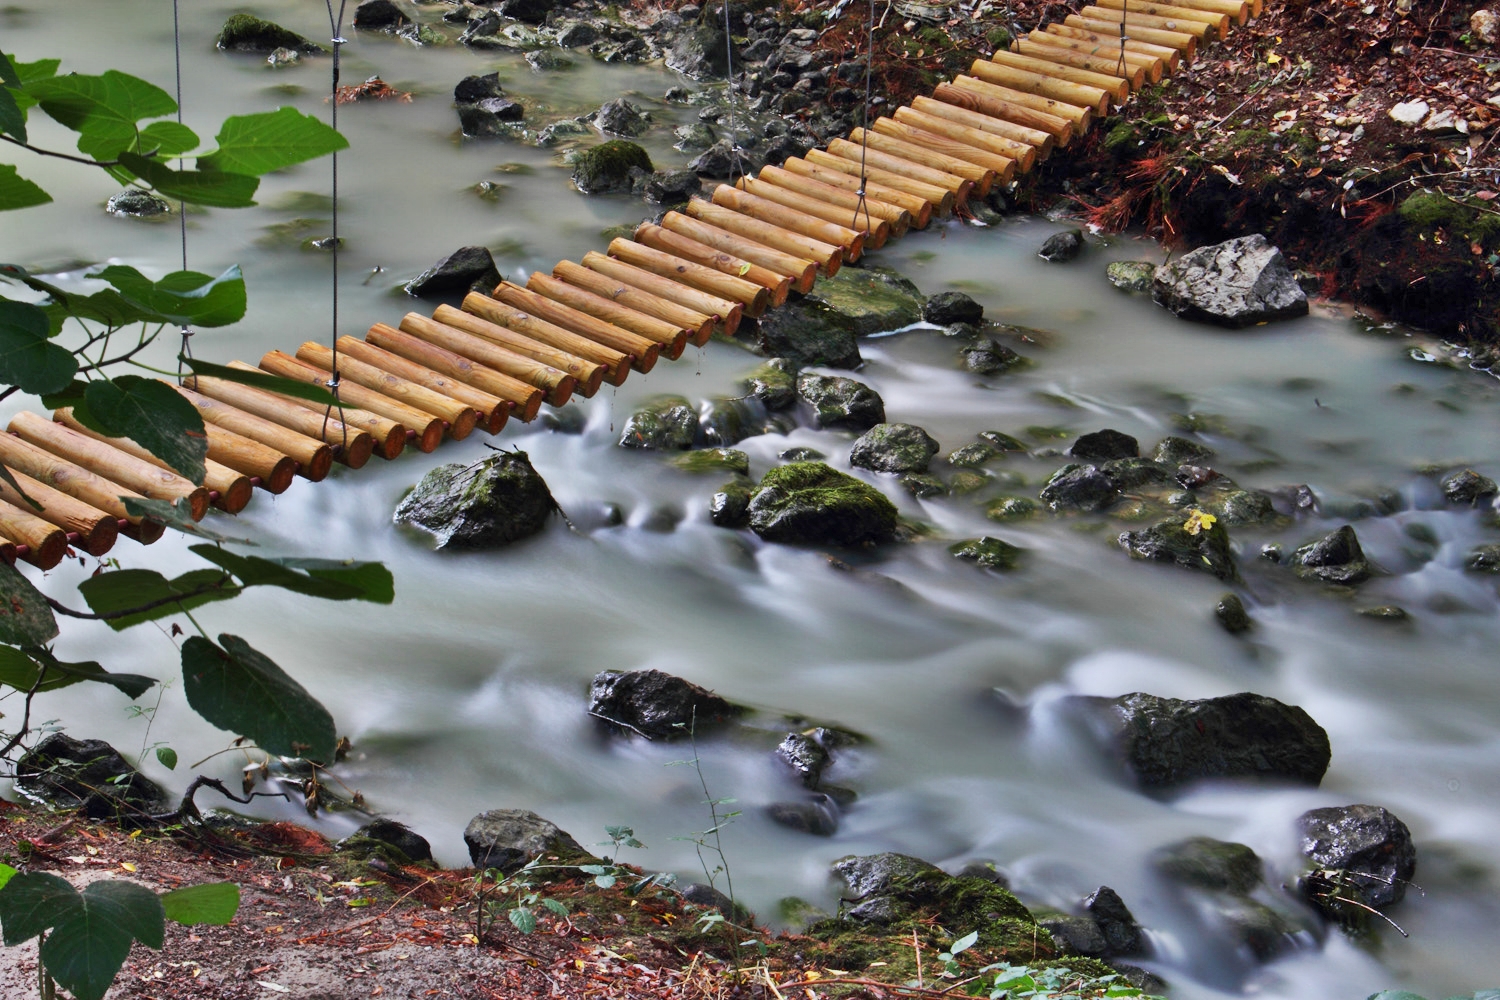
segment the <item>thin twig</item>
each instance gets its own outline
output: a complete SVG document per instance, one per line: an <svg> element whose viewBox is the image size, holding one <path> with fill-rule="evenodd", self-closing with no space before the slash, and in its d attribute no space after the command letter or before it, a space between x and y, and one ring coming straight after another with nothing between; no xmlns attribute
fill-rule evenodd
<svg viewBox="0 0 1500 1000"><path fill-rule="evenodd" d="M116 159L104 161L76 156L44 149L6 135L0 135L0 139L39 155L62 159L90 166L105 167L111 167L120 165L120 161Z"/></svg>

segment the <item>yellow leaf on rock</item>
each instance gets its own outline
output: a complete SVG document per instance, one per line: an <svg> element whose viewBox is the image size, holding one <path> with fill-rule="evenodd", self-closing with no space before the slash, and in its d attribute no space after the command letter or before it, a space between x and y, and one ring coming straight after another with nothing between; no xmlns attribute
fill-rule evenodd
<svg viewBox="0 0 1500 1000"><path fill-rule="evenodd" d="M1189 512L1189 516L1182 526L1188 535L1196 536L1203 531L1210 530L1217 520L1215 516L1199 509L1195 508Z"/></svg>

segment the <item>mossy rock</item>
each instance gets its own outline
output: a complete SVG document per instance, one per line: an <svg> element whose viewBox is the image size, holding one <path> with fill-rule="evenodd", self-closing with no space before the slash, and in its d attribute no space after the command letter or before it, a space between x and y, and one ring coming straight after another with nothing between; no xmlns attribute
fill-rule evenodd
<svg viewBox="0 0 1500 1000"><path fill-rule="evenodd" d="M1263 881L1263 864L1258 855L1246 845L1204 837L1195 837L1160 849L1151 856L1150 863L1153 869L1169 881L1182 885L1243 896L1255 890Z"/></svg>
<svg viewBox="0 0 1500 1000"><path fill-rule="evenodd" d="M981 568L1007 571L1016 569L1025 550L999 539L988 536L957 542L949 547L948 552L958 558L970 561Z"/></svg>
<svg viewBox="0 0 1500 1000"><path fill-rule="evenodd" d="M758 400L770 411L784 410L795 405L797 398L797 377L800 367L790 359L777 357L771 359L751 373L745 380L747 394Z"/></svg>
<svg viewBox="0 0 1500 1000"><path fill-rule="evenodd" d="M748 526L748 513L749 503L755 489L748 481L736 480L725 485L711 497L709 508L710 519L718 527L736 529Z"/></svg>
<svg viewBox="0 0 1500 1000"><path fill-rule="evenodd" d="M749 455L741 450L722 448L711 448L688 452L671 460L675 467L684 471L697 474L726 471L743 475L749 475Z"/></svg>
<svg viewBox="0 0 1500 1000"><path fill-rule="evenodd" d="M1024 453L1029 450L1027 445L1016 437L997 431L985 431L977 435L981 440L1002 452L1017 452Z"/></svg>
<svg viewBox="0 0 1500 1000"><path fill-rule="evenodd" d="M1294 570L1298 576L1338 585L1352 586L1364 582L1372 575L1373 569L1364 554L1356 533L1352 526L1346 524L1318 541L1298 547L1293 556Z"/></svg>
<svg viewBox="0 0 1500 1000"><path fill-rule="evenodd" d="M937 496L946 495L949 491L948 485L934 475L923 473L913 473L901 476L899 482L910 494L919 499L925 499Z"/></svg>
<svg viewBox="0 0 1500 1000"><path fill-rule="evenodd" d="M1262 524L1275 520L1277 516L1272 499L1269 495L1254 490L1234 490L1206 505L1206 509L1228 526Z"/></svg>
<svg viewBox="0 0 1500 1000"><path fill-rule="evenodd" d="M947 458L948 463L953 466L963 468L978 468L1001 456L1002 452L993 446L982 442L964 446L950 453Z"/></svg>
<svg viewBox="0 0 1500 1000"><path fill-rule="evenodd" d="M586 194L593 194L630 191L632 187L631 170L635 169L652 172L654 168L646 150L638 144L625 140L610 140L590 149L581 151L574 157L572 180L579 190Z"/></svg>
<svg viewBox="0 0 1500 1000"><path fill-rule="evenodd" d="M644 450L667 451L682 451L692 447L699 433L699 419L696 409L682 396L664 395L648 400L628 418L618 442L619 447Z"/></svg>
<svg viewBox="0 0 1500 1000"><path fill-rule="evenodd" d="M842 268L835 276L822 278L805 300L821 305L839 318L843 327L856 336L861 336L898 329L920 321L925 299L915 284L894 270L871 266Z"/></svg>
<svg viewBox="0 0 1500 1000"><path fill-rule="evenodd" d="M1229 543L1228 531L1217 521L1194 532L1188 529L1196 520L1191 514L1185 521L1170 517L1142 530L1122 533L1117 541L1134 558L1175 564L1180 567L1208 572L1222 580L1231 580L1237 576Z"/></svg>
<svg viewBox="0 0 1500 1000"><path fill-rule="evenodd" d="M802 544L823 544L849 546L888 541L894 536L898 522L898 510L880 491L861 481L819 462L797 462L771 469L761 481L749 505L749 523L752 530L768 541Z"/></svg>
<svg viewBox="0 0 1500 1000"><path fill-rule="evenodd" d="M1005 522L1029 519L1035 516L1039 509L1038 503L1028 498L1015 496L1002 496L991 501L987 506L985 512L986 517L995 521Z"/></svg>
<svg viewBox="0 0 1500 1000"><path fill-rule="evenodd" d="M225 51L268 53L284 48L303 53L322 53L327 51L325 47L274 23L249 14L239 13L231 16L225 23L216 39L216 47Z"/></svg>
<svg viewBox="0 0 1500 1000"><path fill-rule="evenodd" d="M416 525L435 535L438 549L486 549L504 546L541 531L556 508L554 497L523 451L502 453L468 466L457 463L441 466L428 473L398 506L393 517L397 523Z"/></svg>

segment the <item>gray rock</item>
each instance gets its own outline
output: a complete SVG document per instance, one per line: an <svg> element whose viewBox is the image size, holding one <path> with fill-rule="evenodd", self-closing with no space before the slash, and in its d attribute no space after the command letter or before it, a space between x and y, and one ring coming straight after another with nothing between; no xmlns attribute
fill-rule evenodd
<svg viewBox="0 0 1500 1000"><path fill-rule="evenodd" d="M1185 464L1178 466L1173 476L1173 480L1185 490L1197 490L1212 483L1222 476L1214 469L1202 466ZM1217 516L1219 512L1213 511Z"/></svg>
<svg viewBox="0 0 1500 1000"><path fill-rule="evenodd" d="M1368 579L1372 573L1371 565L1365 557L1355 531L1351 525L1345 525L1318 541L1299 547L1292 557L1295 571L1299 576L1318 579L1328 583L1344 585L1355 585Z"/></svg>
<svg viewBox="0 0 1500 1000"><path fill-rule="evenodd" d="M134 187L124 189L109 198L106 204L106 210L109 214L126 217L149 218L170 214L172 210L171 203L153 192Z"/></svg>
<svg viewBox="0 0 1500 1000"><path fill-rule="evenodd" d="M644 195L647 200L657 205L674 205L686 202L702 192L702 183L698 174L690 170L678 170L676 171L658 171L652 174L645 185Z"/></svg>
<svg viewBox="0 0 1500 1000"><path fill-rule="evenodd" d="M752 166L728 139L723 139L716 142L687 164L687 168L703 176L713 178L727 178L740 176L748 172Z"/></svg>
<svg viewBox="0 0 1500 1000"><path fill-rule="evenodd" d="M881 492L860 481L819 462L797 462L769 470L760 483L749 505L750 528L770 542L850 546L887 541L893 537L897 524L897 509Z"/></svg>
<svg viewBox="0 0 1500 1000"><path fill-rule="evenodd" d="M81 809L89 819L119 820L128 824L132 817L164 811L167 796L158 786L135 769L106 741L88 739L80 740L55 731L19 757L15 768L14 789L23 796L65 809Z"/></svg>
<svg viewBox="0 0 1500 1000"><path fill-rule="evenodd" d="M961 447L950 453L946 460L950 465L961 468L980 468L999 457L1003 454L993 446L982 442L978 442Z"/></svg>
<svg viewBox="0 0 1500 1000"><path fill-rule="evenodd" d="M1097 925L1106 942L1106 956L1127 956L1141 954L1146 950L1141 928L1124 902L1115 890L1107 886L1101 886L1084 900L1084 909Z"/></svg>
<svg viewBox="0 0 1500 1000"><path fill-rule="evenodd" d="M749 475L749 457L747 453L739 450L723 448L707 448L698 450L688 451L670 460L673 466L689 473L700 474L714 472L728 472L740 475Z"/></svg>
<svg viewBox="0 0 1500 1000"><path fill-rule="evenodd" d="M863 431L885 421L884 401L875 391L863 383L847 378L804 373L797 376L796 385L798 396L813 408L817 427L838 428Z"/></svg>
<svg viewBox="0 0 1500 1000"><path fill-rule="evenodd" d="M569 70L575 67L575 61L551 49L542 49L530 52L525 55L526 62L535 70L539 72L556 72Z"/></svg>
<svg viewBox="0 0 1500 1000"><path fill-rule="evenodd" d="M1304 710L1250 692L1209 699L1181 700L1134 692L1114 699L1079 699L1079 703L1101 725L1114 748L1143 789L1168 790L1202 780L1264 778L1317 787L1332 758L1327 734Z"/></svg>
<svg viewBox="0 0 1500 1000"><path fill-rule="evenodd" d="M992 375L1004 373L1024 364L1026 360L1022 355L992 339L985 338L961 349L959 353L963 360L965 369L976 374L985 375Z"/></svg>
<svg viewBox="0 0 1500 1000"><path fill-rule="evenodd" d="M321 53L326 51L324 47L274 23L246 14L241 13L230 16L216 38L216 47L225 51L270 53L279 48L288 48L303 53Z"/></svg>
<svg viewBox="0 0 1500 1000"><path fill-rule="evenodd" d="M1497 493L1496 481L1470 470L1465 470L1443 480L1442 487L1444 495L1451 503L1469 506L1476 506L1483 501L1491 500Z"/></svg>
<svg viewBox="0 0 1500 1000"><path fill-rule="evenodd" d="M404 824L385 818L378 818L357 829L349 840L360 839L376 842L394 850L411 862L433 861L433 857L429 842ZM346 849L350 846L347 841L343 845Z"/></svg>
<svg viewBox="0 0 1500 1000"><path fill-rule="evenodd" d="M758 353L786 359L797 366L808 365L850 369L859 367L863 362L854 332L843 319L820 304L803 299L766 312L756 321L752 341Z"/></svg>
<svg viewBox="0 0 1500 1000"><path fill-rule="evenodd" d="M589 713L607 724L634 732L649 739L672 740L681 739L725 725L743 714L744 709L702 687L659 670L648 669L627 672L605 671L597 674L591 683Z"/></svg>
<svg viewBox="0 0 1500 1000"><path fill-rule="evenodd" d="M587 852L568 834L549 821L528 810L510 809L497 809L478 814L467 824L463 836L473 864L476 868L497 870L511 875L534 859L555 857L562 861L577 860L588 856Z"/></svg>
<svg viewBox="0 0 1500 1000"><path fill-rule="evenodd" d="M593 134L587 123L579 119L561 119L545 126L537 135L535 142L538 147L550 148L566 140L576 140Z"/></svg>
<svg viewBox="0 0 1500 1000"><path fill-rule="evenodd" d="M948 552L956 557L973 562L981 568L1008 571L1014 569L1018 565L1024 550L1005 541L988 536L960 541L950 546Z"/></svg>
<svg viewBox="0 0 1500 1000"><path fill-rule="evenodd" d="M1206 528L1199 527L1196 533L1188 531L1195 519L1189 517L1186 521L1175 518L1164 519L1144 529L1120 533L1117 541L1133 558L1174 564L1182 568L1209 572L1221 580L1232 580L1237 576L1227 532L1223 525L1217 522Z"/></svg>
<svg viewBox="0 0 1500 1000"><path fill-rule="evenodd" d="M1272 520L1277 516L1272 498L1267 494L1252 490L1232 490L1206 505L1206 509L1217 517L1227 526L1259 524ZM1218 478L1218 474L1214 473L1212 478Z"/></svg>
<svg viewBox="0 0 1500 1000"><path fill-rule="evenodd" d="M1177 884L1205 890L1242 896L1250 893L1263 884L1263 863L1256 853L1246 845L1202 837L1195 837L1161 848L1151 856L1150 864L1159 875Z"/></svg>
<svg viewBox="0 0 1500 1000"><path fill-rule="evenodd" d="M1139 456L1139 445L1136 438L1109 428L1080 436L1067 453L1072 457L1086 461L1095 462L1126 458L1134 458Z"/></svg>
<svg viewBox="0 0 1500 1000"><path fill-rule="evenodd" d="M506 17L532 25L541 25L545 23L548 14L557 4L557 0L504 0L497 9Z"/></svg>
<svg viewBox="0 0 1500 1000"><path fill-rule="evenodd" d="M621 98L604 103L595 113L594 124L600 131L630 138L638 136L646 131L650 124L649 118L641 113L639 109L628 100Z"/></svg>
<svg viewBox="0 0 1500 1000"><path fill-rule="evenodd" d="M816 788L823 772L832 762L832 757L828 750L809 734L794 732L786 735L777 747L776 756L799 777L803 784L810 788Z"/></svg>
<svg viewBox="0 0 1500 1000"><path fill-rule="evenodd" d="M1001 496L987 504L985 514L988 519L1003 522L1022 520L1032 517L1037 511L1037 504L1028 498L1011 496Z"/></svg>
<svg viewBox="0 0 1500 1000"><path fill-rule="evenodd" d="M557 506L548 488L523 451L501 453L467 466L456 463L437 467L428 473L398 505L393 519L398 523L417 525L434 534L439 549L488 549L501 547L540 532Z"/></svg>
<svg viewBox="0 0 1500 1000"><path fill-rule="evenodd" d="M1050 236L1042 245L1037 255L1043 259L1052 262L1066 262L1077 258L1082 252L1085 246L1082 230L1072 229Z"/></svg>
<svg viewBox="0 0 1500 1000"><path fill-rule="evenodd" d="M880 472L899 473L921 473L927 471L931 459L939 449L939 443L918 426L899 423L882 423L873 427L855 441L850 453L850 463L854 466Z"/></svg>
<svg viewBox="0 0 1500 1000"><path fill-rule="evenodd" d="M1106 268L1107 277L1112 286L1119 290L1131 293L1140 293L1150 291L1157 268L1153 263L1138 261L1119 261L1110 263Z"/></svg>
<svg viewBox="0 0 1500 1000"><path fill-rule="evenodd" d="M1123 490L1133 490L1144 486L1166 482L1169 478L1168 468L1150 459L1138 458L1120 458L1106 461L1099 467Z"/></svg>
<svg viewBox="0 0 1500 1000"><path fill-rule="evenodd" d="M499 79L498 72L484 75L473 75L463 78L454 88L454 99L457 104L475 103L492 98L505 97L504 91Z"/></svg>
<svg viewBox="0 0 1500 1000"><path fill-rule="evenodd" d="M469 138L484 138L511 135L515 123L524 121L525 109L520 103L505 97L493 97L470 103L456 104L462 134Z"/></svg>
<svg viewBox="0 0 1500 1000"><path fill-rule="evenodd" d="M751 398L718 398L709 401L704 405L699 415L699 429L704 442L713 446L729 446L764 431L765 415L763 407Z"/></svg>
<svg viewBox="0 0 1500 1000"><path fill-rule="evenodd" d="M1469 571L1495 574L1500 572L1500 544L1487 544L1477 546L1470 551L1465 558L1464 568Z"/></svg>
<svg viewBox="0 0 1500 1000"><path fill-rule="evenodd" d="M978 438L1003 452L1014 452L1023 453L1029 450L1023 442L1013 436L997 431L985 431L979 433Z"/></svg>
<svg viewBox="0 0 1500 1000"><path fill-rule="evenodd" d="M594 26L584 21L573 21L566 23L559 28L557 39L558 45L564 48L574 48L595 42L598 38L598 32Z"/></svg>
<svg viewBox="0 0 1500 1000"><path fill-rule="evenodd" d="M926 300L922 308L922 320L940 326L945 326L955 323L966 323L977 324L983 320L983 306L965 293L954 291L946 291L933 296Z"/></svg>
<svg viewBox="0 0 1500 1000"><path fill-rule="evenodd" d="M354 17L354 25L356 29L392 32L397 28L409 22L409 18L393 0L363 0L356 9Z"/></svg>
<svg viewBox="0 0 1500 1000"><path fill-rule="evenodd" d="M982 942L992 929L1003 935L1000 926L1007 924L1018 931L1022 927L1036 929L1030 913L1008 890L988 878L968 876L950 876L924 861L895 852L859 857L849 855L834 862L832 872L844 883L843 901L853 904L844 917L855 923L882 926L905 922L920 913L934 916L950 927L962 921L964 911L984 913L989 922L978 927Z"/></svg>
<svg viewBox="0 0 1500 1000"><path fill-rule="evenodd" d="M717 526L730 529L737 529L747 527L749 518L749 504L754 488L748 483L737 481L726 485L711 497L709 511L711 521Z"/></svg>
<svg viewBox="0 0 1500 1000"><path fill-rule="evenodd" d="M828 795L818 794L805 801L789 801L772 803L766 807L767 816L776 823L794 830L816 836L830 837L836 834L839 826L839 812L836 804Z"/></svg>
<svg viewBox="0 0 1500 1000"><path fill-rule="evenodd" d="M1209 448L1197 442L1185 438L1172 436L1163 439L1156 445L1152 457L1157 461L1170 466L1178 466L1191 463L1198 463L1213 456L1214 452Z"/></svg>
<svg viewBox="0 0 1500 1000"><path fill-rule="evenodd" d="M274 50L267 56L267 62L272 68L279 69L300 64L302 58L301 53L294 49L282 47Z"/></svg>
<svg viewBox="0 0 1500 1000"><path fill-rule="evenodd" d="M417 297L433 297L465 292L474 289L486 293L500 283L500 276L490 251L484 246L468 246L460 248L439 261L405 285L406 294Z"/></svg>
<svg viewBox="0 0 1500 1000"><path fill-rule="evenodd" d="M947 484L935 476L928 474L908 474L900 477L899 481L904 489L913 496L919 499L923 499L945 495L949 492Z"/></svg>
<svg viewBox="0 0 1500 1000"><path fill-rule="evenodd" d="M746 393L758 401L769 411L777 411L787 409L795 405L798 399L796 382L800 366L795 362L780 356L773 358L755 370L745 381Z"/></svg>
<svg viewBox="0 0 1500 1000"><path fill-rule="evenodd" d="M1093 957L1101 957L1108 954L1108 943L1101 929L1095 921L1089 918L1062 914L1039 916L1037 923L1052 935L1054 942L1060 945L1064 953Z"/></svg>
<svg viewBox="0 0 1500 1000"><path fill-rule="evenodd" d="M692 446L699 433L699 420L697 412L685 398L678 396L660 396L647 401L627 420L618 443L620 447L659 451L686 450Z"/></svg>
<svg viewBox="0 0 1500 1000"><path fill-rule="evenodd" d="M1215 618L1224 630L1233 635L1240 634L1251 629L1252 623L1240 597L1233 593L1226 593L1215 606Z"/></svg>
<svg viewBox="0 0 1500 1000"><path fill-rule="evenodd" d="M717 140L717 136L709 125L697 121L676 127L673 132L674 136L677 140L674 144L674 148L686 152L703 150L712 147Z"/></svg>
<svg viewBox="0 0 1500 1000"><path fill-rule="evenodd" d="M856 336L892 331L918 322L921 318L924 299L915 284L897 272L887 268L871 265L843 268L831 278L823 277L804 300L816 303L838 318L840 324Z"/></svg>
<svg viewBox="0 0 1500 1000"><path fill-rule="evenodd" d="M1040 498L1051 510L1058 511L1068 509L1092 512L1106 509L1118 500L1120 492L1116 481L1104 471L1093 465L1070 464L1058 470L1040 492Z"/></svg>
<svg viewBox="0 0 1500 1000"><path fill-rule="evenodd" d="M814 146L810 143L790 134L783 134L774 137L767 143L762 152L762 160L766 165L779 166L792 157L802 157Z"/></svg>
<svg viewBox="0 0 1500 1000"><path fill-rule="evenodd" d="M1319 869L1304 876L1299 886L1312 904L1332 916L1348 918L1352 908L1341 900L1348 897L1369 907L1380 908L1400 902L1416 869L1416 851L1406 824L1381 806L1357 805L1312 809L1297 819L1300 852L1316 864Z"/></svg>
<svg viewBox="0 0 1500 1000"><path fill-rule="evenodd" d="M1278 249L1270 245L1263 235L1256 234L1195 250L1157 269L1153 284L1153 299L1180 317L1235 328L1308 314L1307 298Z"/></svg>
<svg viewBox="0 0 1500 1000"><path fill-rule="evenodd" d="M631 168L650 172L654 169L646 149L628 140L610 140L596 147L578 153L573 162L572 182L583 194L595 194L631 191L633 182Z"/></svg>
<svg viewBox="0 0 1500 1000"><path fill-rule="evenodd" d="M698 25L678 35L666 55L665 63L668 68L695 80L722 79L728 70L726 39L721 25L711 22Z"/></svg>

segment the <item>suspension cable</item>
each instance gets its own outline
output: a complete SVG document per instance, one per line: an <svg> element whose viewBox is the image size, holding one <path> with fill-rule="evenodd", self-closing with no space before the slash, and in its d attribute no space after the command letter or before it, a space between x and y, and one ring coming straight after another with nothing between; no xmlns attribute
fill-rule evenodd
<svg viewBox="0 0 1500 1000"><path fill-rule="evenodd" d="M737 169L741 179L747 175L740 157L739 145L736 136L736 107L730 12L730 0L723 0L723 7L726 59L726 91L729 107L730 159L729 182L732 187L735 183L735 174Z"/></svg>
<svg viewBox="0 0 1500 1000"><path fill-rule="evenodd" d="M335 399L325 410L322 433L326 440L328 422L335 407L339 409L345 453L348 446L348 427L342 420L343 408L339 395L340 380L338 347L339 263L340 238L338 224L338 153L335 149L332 153L331 181L332 197L332 234L329 242L332 256L331 307L331 326L330 343L332 355L331 375L326 386ZM337 131L339 96L341 46L346 43L342 33L347 0L340 0L336 16L332 0L325 0L330 26L332 49L332 63L330 96L332 128Z"/></svg>
<svg viewBox="0 0 1500 1000"><path fill-rule="evenodd" d="M177 111L176 117L179 125L183 125L183 100L179 0L173 0L174 55ZM181 340L178 363L178 378L180 383L185 379L184 358L191 358L191 339L194 333L189 324L185 323L180 326ZM186 221L185 202L180 199L178 204L182 271L188 270L188 249ZM178 169L182 169L182 158L178 157Z"/></svg>
<svg viewBox="0 0 1500 1000"><path fill-rule="evenodd" d="M869 0L867 31L865 87L862 111L861 130L860 182L857 192L858 200L854 209L851 228L857 230L861 209L865 217L865 232L872 229L869 210L866 198L866 192L869 182L866 163L866 154L868 146L869 116L872 99L875 25L875 0Z"/></svg>

